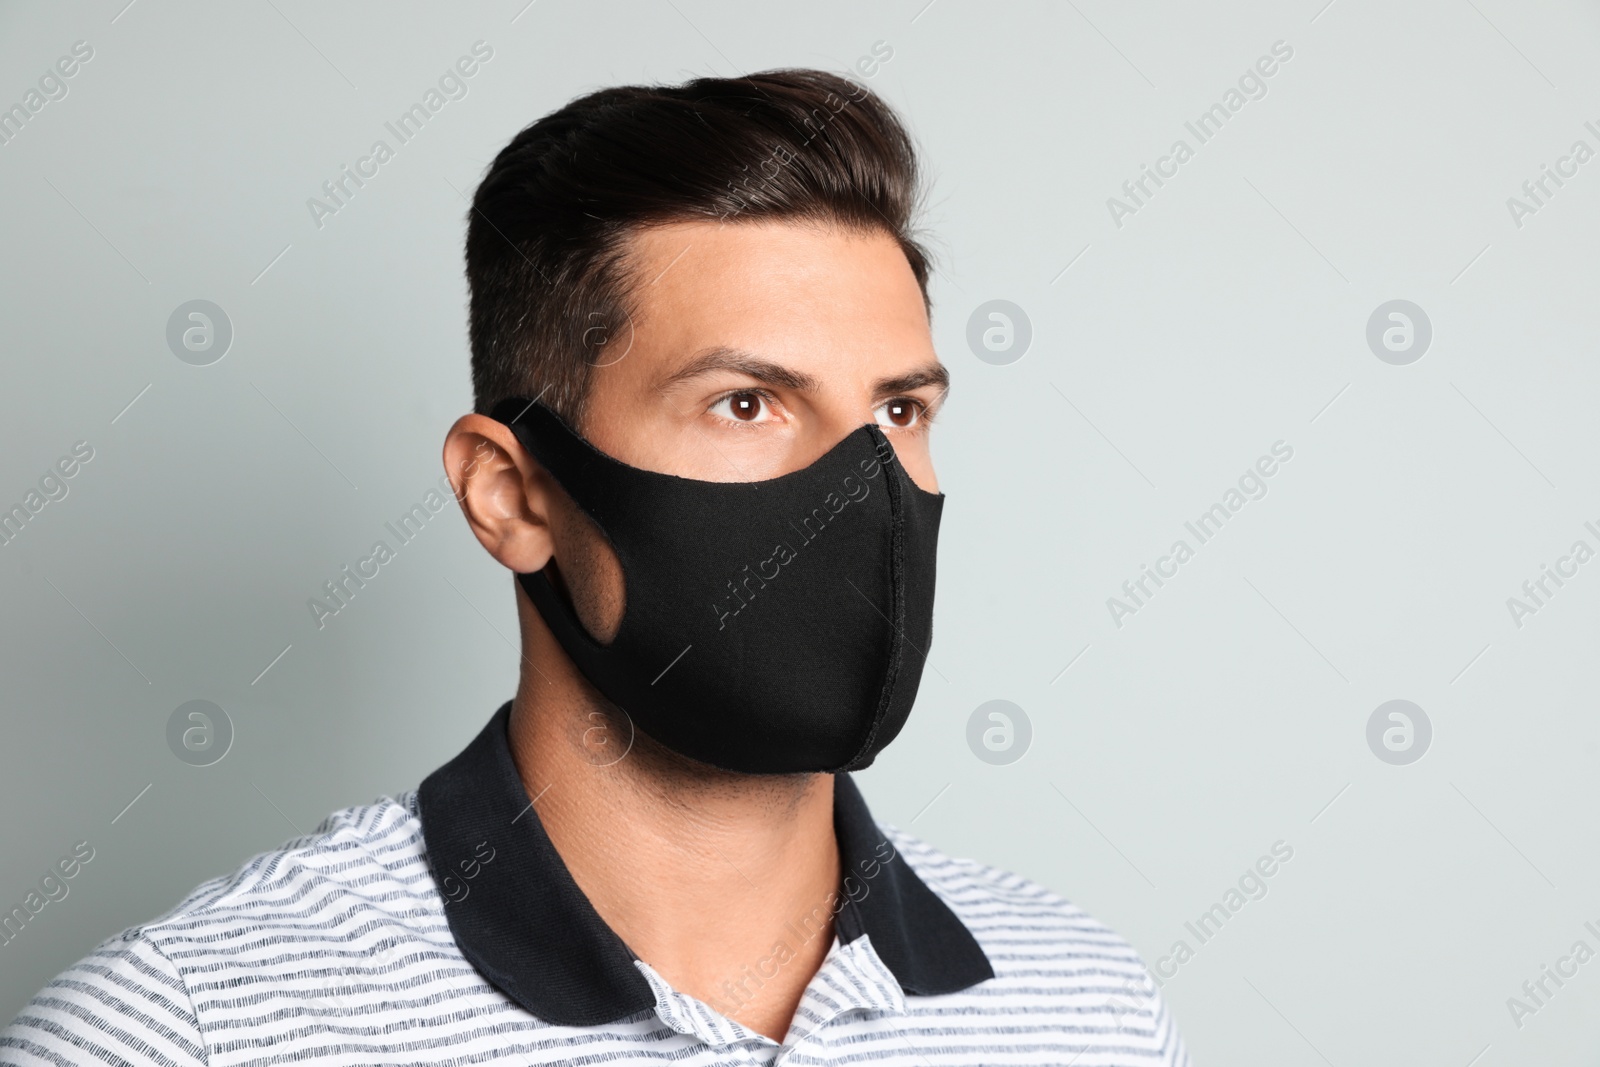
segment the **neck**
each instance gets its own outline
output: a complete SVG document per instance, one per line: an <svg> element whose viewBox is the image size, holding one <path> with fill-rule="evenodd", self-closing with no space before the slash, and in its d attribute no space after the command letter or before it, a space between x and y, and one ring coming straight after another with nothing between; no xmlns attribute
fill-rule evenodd
<svg viewBox="0 0 1600 1067"><path fill-rule="evenodd" d="M807 984L832 945L831 910L840 882L840 865L833 825L833 776L829 774L758 776L725 771L679 757L638 732L581 677L519 589L524 639L523 669L508 728L512 755L543 827L577 883L601 917L637 955L672 985L752 1029L781 1041Z"/></svg>

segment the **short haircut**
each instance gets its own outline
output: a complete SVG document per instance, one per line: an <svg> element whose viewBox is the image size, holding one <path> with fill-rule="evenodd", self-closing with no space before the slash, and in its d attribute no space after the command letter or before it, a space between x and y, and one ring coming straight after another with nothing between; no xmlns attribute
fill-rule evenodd
<svg viewBox="0 0 1600 1067"><path fill-rule="evenodd" d="M899 242L927 302L928 256L910 232L920 190L912 140L888 104L865 87L838 74L787 68L736 78L699 78L678 86L626 86L583 95L524 129L498 154L475 193L466 240L475 411L484 415L509 396L538 397L574 427L580 426L592 367L609 361L607 343L630 344L631 293L623 262L630 236L651 225L690 220L792 220L885 233Z"/></svg>

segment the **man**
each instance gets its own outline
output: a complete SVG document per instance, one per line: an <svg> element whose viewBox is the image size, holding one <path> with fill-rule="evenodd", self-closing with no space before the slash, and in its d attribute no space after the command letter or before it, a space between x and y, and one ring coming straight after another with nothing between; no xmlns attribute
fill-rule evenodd
<svg viewBox="0 0 1600 1067"><path fill-rule="evenodd" d="M1177 1030L1132 948L1062 898L1012 875L958 859L874 821L847 772L867 766L907 720L931 633L935 541L941 505L927 438L948 383L930 340L926 257L909 233L917 177L909 137L877 96L819 71L783 71L669 88L617 88L582 97L523 131L497 157L476 194L466 240L476 409L449 430L443 458L468 524L490 554L516 575L523 653L518 691L465 750L410 793L334 814L317 831L202 887L168 916L114 938L42 992L0 1040L5 1063L307 1064L648 1062L785 1064L1187 1063Z"/></svg>

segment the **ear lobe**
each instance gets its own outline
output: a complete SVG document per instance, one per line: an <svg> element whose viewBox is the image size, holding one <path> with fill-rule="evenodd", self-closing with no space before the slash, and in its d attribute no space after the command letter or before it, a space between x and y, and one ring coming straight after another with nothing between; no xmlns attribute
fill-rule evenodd
<svg viewBox="0 0 1600 1067"><path fill-rule="evenodd" d="M471 414L459 418L447 434L443 452L444 465L466 520L483 547L500 563L518 574L541 570L552 558L551 515L556 489L550 476L527 454L508 426L486 416Z"/></svg>

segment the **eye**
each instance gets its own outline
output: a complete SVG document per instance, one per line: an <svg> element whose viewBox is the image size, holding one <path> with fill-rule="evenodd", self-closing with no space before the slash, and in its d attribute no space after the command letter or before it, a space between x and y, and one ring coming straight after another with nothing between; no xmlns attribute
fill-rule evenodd
<svg viewBox="0 0 1600 1067"><path fill-rule="evenodd" d="M908 428L917 424L922 418L924 406L920 401L907 397L898 397L889 400L877 408L874 413L877 425L898 428Z"/></svg>
<svg viewBox="0 0 1600 1067"><path fill-rule="evenodd" d="M761 393L754 391L741 391L727 395L713 404L709 411L732 421L746 423L759 423L769 421L773 414L771 408L766 399Z"/></svg>

